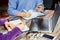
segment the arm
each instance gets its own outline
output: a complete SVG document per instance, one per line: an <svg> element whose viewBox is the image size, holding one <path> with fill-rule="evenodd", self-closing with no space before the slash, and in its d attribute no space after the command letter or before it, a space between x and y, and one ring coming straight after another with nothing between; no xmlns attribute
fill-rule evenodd
<svg viewBox="0 0 60 40"><path fill-rule="evenodd" d="M14 26L11 31L10 31L6 34L4 35L4 39L8 40L12 40L20 34L23 32L21 30L25 27L25 23L23 23L16 26L17 27ZM11 28L12 26L11 25L7 26Z"/></svg>
<svg viewBox="0 0 60 40"><path fill-rule="evenodd" d="M23 16L23 13L25 12L20 12L16 9L18 4L18 0L9 0L8 5L8 11L9 15L16 16Z"/></svg>
<svg viewBox="0 0 60 40"><path fill-rule="evenodd" d="M9 15L16 16L21 17L19 16L24 17L22 16L26 17L26 14L29 18L30 14L28 13L25 14L25 12L21 12L16 9L18 4L18 0L9 0L8 5L8 11Z"/></svg>
<svg viewBox="0 0 60 40"><path fill-rule="evenodd" d="M10 31L6 34L4 35L4 39L8 40L12 40L16 37L22 33L20 29L16 27L11 31Z"/></svg>
<svg viewBox="0 0 60 40"><path fill-rule="evenodd" d="M10 31L6 34L4 34L0 33L0 40L15 40L13 39L22 33L20 29L16 27L11 31Z"/></svg>

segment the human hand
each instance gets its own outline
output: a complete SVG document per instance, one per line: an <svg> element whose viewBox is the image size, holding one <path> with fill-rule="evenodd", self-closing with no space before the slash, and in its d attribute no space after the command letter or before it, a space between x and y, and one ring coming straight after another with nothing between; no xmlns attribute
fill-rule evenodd
<svg viewBox="0 0 60 40"><path fill-rule="evenodd" d="M40 11L44 8L43 7L42 5L38 5L35 9L38 13Z"/></svg>
<svg viewBox="0 0 60 40"><path fill-rule="evenodd" d="M6 27L8 31L10 31L16 27L22 30L29 30L29 29L26 25L26 23L22 23L17 25L12 24L14 23L5 22L5 27Z"/></svg>
<svg viewBox="0 0 60 40"><path fill-rule="evenodd" d="M16 27L17 27L22 30L24 29L25 23L23 23L16 25L13 24L8 22L5 22L5 27L6 27L8 31L10 31Z"/></svg>
<svg viewBox="0 0 60 40"><path fill-rule="evenodd" d="M5 26L9 32L10 31L16 26L8 22L5 22Z"/></svg>
<svg viewBox="0 0 60 40"><path fill-rule="evenodd" d="M29 16L30 18L31 14L30 12L25 12L24 15L24 17L28 18Z"/></svg>

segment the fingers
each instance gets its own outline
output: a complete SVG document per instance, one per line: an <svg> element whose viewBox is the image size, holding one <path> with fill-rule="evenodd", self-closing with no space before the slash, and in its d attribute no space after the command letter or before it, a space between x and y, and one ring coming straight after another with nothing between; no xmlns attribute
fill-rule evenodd
<svg viewBox="0 0 60 40"><path fill-rule="evenodd" d="M43 9L43 6L40 5L36 7L35 10L39 12L40 11Z"/></svg>
<svg viewBox="0 0 60 40"><path fill-rule="evenodd" d="M26 12L25 15L26 19L27 18L31 16L31 13L30 12Z"/></svg>
<svg viewBox="0 0 60 40"><path fill-rule="evenodd" d="M9 23L7 22L5 22L5 27L6 27L9 32L11 29L9 26Z"/></svg>
<svg viewBox="0 0 60 40"><path fill-rule="evenodd" d="M52 17L54 13L54 11L52 10L47 10L45 11L46 15L45 17L49 18L53 18Z"/></svg>
<svg viewBox="0 0 60 40"><path fill-rule="evenodd" d="M8 22L5 22L5 27L9 30L7 31L11 31L15 26L12 24Z"/></svg>
<svg viewBox="0 0 60 40"><path fill-rule="evenodd" d="M11 23L9 23L9 26L11 29L16 28L14 27L16 26Z"/></svg>
<svg viewBox="0 0 60 40"><path fill-rule="evenodd" d="M9 31L10 31L16 27L17 27L22 30L29 29L26 25L26 23L25 22L17 25L13 25L12 23L6 22L5 21L5 26L8 30Z"/></svg>

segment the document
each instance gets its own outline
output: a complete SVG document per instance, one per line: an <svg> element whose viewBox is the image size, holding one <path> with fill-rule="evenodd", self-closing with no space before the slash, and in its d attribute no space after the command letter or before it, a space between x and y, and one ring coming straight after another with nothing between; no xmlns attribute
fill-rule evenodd
<svg viewBox="0 0 60 40"><path fill-rule="evenodd" d="M26 17L22 17L25 18L23 19L30 20L39 16L41 16L46 15L44 13L33 11L35 10L30 10L27 12L31 12L31 16L27 18Z"/></svg>
<svg viewBox="0 0 60 40"><path fill-rule="evenodd" d="M17 20L13 20L8 22L16 26L20 27L21 26L17 26L24 23L22 20L18 19ZM20 31L25 32L29 30L29 28L26 24L24 27L21 27L23 30Z"/></svg>

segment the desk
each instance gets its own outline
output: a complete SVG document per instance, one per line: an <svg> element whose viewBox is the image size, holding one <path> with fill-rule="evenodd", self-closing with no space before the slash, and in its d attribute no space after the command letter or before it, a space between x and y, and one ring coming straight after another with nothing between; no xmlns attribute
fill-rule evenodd
<svg viewBox="0 0 60 40"><path fill-rule="evenodd" d="M51 33L46 33L46 32L44 32L45 34L50 34L56 36L56 34L58 34L58 33L60 31L59 29L60 29L60 16L56 26L54 30L54 32ZM30 39L26 38L26 36L28 37L25 32L25 33L16 38L16 40L24 39L24 40L30 40ZM37 40L50 40L46 38L40 37ZM60 35L59 35L56 40L60 40ZM27 35L32 34L32 35L36 33L30 33ZM56 16L56 13L54 15ZM40 18L43 18L43 17L40 17ZM57 16L58 17L58 16ZM57 18L58 19L58 18ZM37 33L38 34L38 33ZM32 36L31 37L32 37Z"/></svg>

